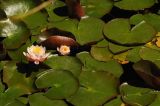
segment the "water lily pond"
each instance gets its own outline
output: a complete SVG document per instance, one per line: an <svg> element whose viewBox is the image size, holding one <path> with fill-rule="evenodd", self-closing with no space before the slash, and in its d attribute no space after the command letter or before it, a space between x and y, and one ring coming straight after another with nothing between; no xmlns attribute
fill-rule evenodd
<svg viewBox="0 0 160 106"><path fill-rule="evenodd" d="M0 0L0 106L159 106L160 104L160 0Z"/></svg>

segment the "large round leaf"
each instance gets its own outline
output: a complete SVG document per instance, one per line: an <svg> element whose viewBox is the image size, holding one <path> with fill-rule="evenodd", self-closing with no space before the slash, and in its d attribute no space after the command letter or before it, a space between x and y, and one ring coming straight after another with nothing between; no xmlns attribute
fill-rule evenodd
<svg viewBox="0 0 160 106"><path fill-rule="evenodd" d="M97 18L84 18L86 19L81 19L81 21L79 23L78 27L78 31L75 36L78 43L82 45L93 42L101 40L103 38L103 34L102 32L104 24L104 22Z"/></svg>
<svg viewBox="0 0 160 106"><path fill-rule="evenodd" d="M101 105L106 102L105 101L109 100L115 96L117 95L117 88L118 80L110 74L104 71L97 71L93 70L87 71L85 70L81 73L80 78L80 83L82 87L80 87L77 93L67 100L70 102L74 105L77 106L97 106Z"/></svg>
<svg viewBox="0 0 160 106"><path fill-rule="evenodd" d="M148 88L143 88L131 86L126 83L125 83L121 85L120 88L120 92L122 96L123 101L128 104L132 106L146 106L153 102L156 97L156 96L157 95L152 93L153 90Z"/></svg>
<svg viewBox="0 0 160 106"><path fill-rule="evenodd" d="M52 100L44 96L43 93L36 93L29 96L29 102L30 106L67 106L67 105L64 101L60 100Z"/></svg>
<svg viewBox="0 0 160 106"><path fill-rule="evenodd" d="M121 104L124 104L122 101L120 96L110 101L103 105L106 106L124 106Z"/></svg>
<svg viewBox="0 0 160 106"><path fill-rule="evenodd" d="M0 28L1 32L1 34L3 37L7 37L3 40L4 47L7 49L14 49L19 48L22 44L26 42L29 37L30 32L29 31L24 24L20 22L19 23L15 23L11 22L8 18L7 20L0 21L0 25L1 29Z"/></svg>
<svg viewBox="0 0 160 106"><path fill-rule="evenodd" d="M113 6L113 4L112 0L100 0L102 1L94 0L81 0L81 2L80 0L81 4L83 7L85 11L86 15L99 18L106 14L107 13L109 13Z"/></svg>
<svg viewBox="0 0 160 106"><path fill-rule="evenodd" d="M127 19L117 18L119 19L114 19L107 23L104 28L104 33L107 38L117 43L130 45L137 44L147 43L148 41L152 40L152 39L156 33L153 27L148 24L144 21L141 22L136 25L132 28L131 27L131 26L128 19Z"/></svg>
<svg viewBox="0 0 160 106"><path fill-rule="evenodd" d="M50 88L44 95L48 97L48 98L55 99L63 99L72 95L77 91L79 85L77 79L73 76L71 72L67 71L60 70L56 70L50 69L52 70L49 70L44 73L37 78L36 82L35 82L37 87L40 88Z"/></svg>
<svg viewBox="0 0 160 106"><path fill-rule="evenodd" d="M79 75L81 71L82 65L80 61L78 61L80 60L74 57L68 56L54 56L50 58L45 61L45 64L52 68L53 69L58 69L67 70L71 72L76 76L80 76Z"/></svg>
<svg viewBox="0 0 160 106"><path fill-rule="evenodd" d="M148 8L154 5L155 1L156 0L120 0L122 1L115 2L115 4L114 5L122 9L129 10L141 10L145 8Z"/></svg>

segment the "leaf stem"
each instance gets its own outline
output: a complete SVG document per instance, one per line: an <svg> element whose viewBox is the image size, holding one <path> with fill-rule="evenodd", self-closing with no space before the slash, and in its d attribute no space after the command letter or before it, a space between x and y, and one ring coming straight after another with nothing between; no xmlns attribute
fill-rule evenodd
<svg viewBox="0 0 160 106"><path fill-rule="evenodd" d="M41 10L46 7L52 3L54 3L54 0L50 0L43 2L43 3L36 7L23 14L13 16L9 17L11 20L20 20L24 19L24 18L29 16Z"/></svg>

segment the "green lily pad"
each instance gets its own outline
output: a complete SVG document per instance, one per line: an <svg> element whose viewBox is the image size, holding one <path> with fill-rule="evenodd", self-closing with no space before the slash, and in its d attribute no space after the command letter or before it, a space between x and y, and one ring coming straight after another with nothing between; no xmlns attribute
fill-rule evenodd
<svg viewBox="0 0 160 106"><path fill-rule="evenodd" d="M97 71L99 70L108 71L106 72L111 73L118 78L120 77L123 72L123 70L120 64L119 64L115 61L113 60L105 62L98 61L93 58L92 57L88 52L82 52L78 54L77 53L77 57L80 59L83 64L85 68L89 69L93 69Z"/></svg>
<svg viewBox="0 0 160 106"><path fill-rule="evenodd" d="M85 11L86 15L99 18L105 15L105 14L110 12L113 6L113 1L109 0L101 0L100 2L96 0L81 0L81 2L80 0L81 4Z"/></svg>
<svg viewBox="0 0 160 106"><path fill-rule="evenodd" d="M153 62L156 61L160 60L160 56L159 58L160 54L160 51L146 47L143 47L140 51L139 53L141 58L144 60L149 60Z"/></svg>
<svg viewBox="0 0 160 106"><path fill-rule="evenodd" d="M109 43L109 49L112 53L116 54L124 52L132 48L132 47L123 46L111 43Z"/></svg>
<svg viewBox="0 0 160 106"><path fill-rule="evenodd" d="M44 96L43 93L36 93L29 96L29 102L30 106L67 106L67 105L64 101L60 100L52 100Z"/></svg>
<svg viewBox="0 0 160 106"><path fill-rule="evenodd" d="M135 62L134 63L139 61L140 59L141 61L141 58L139 53L141 49L141 47L134 47L133 49L129 50L127 55L126 59L131 62Z"/></svg>
<svg viewBox="0 0 160 106"><path fill-rule="evenodd" d="M126 83L125 83L121 85L120 88L120 92L122 96L123 101L128 104L134 106L146 106L153 102L156 97L156 96L157 95L152 93L153 90L148 88L144 88L136 87L129 85Z"/></svg>
<svg viewBox="0 0 160 106"><path fill-rule="evenodd" d="M90 51L92 56L97 60L100 61L107 61L112 60L112 58L113 54L109 51L107 47L97 47L95 44L93 47L92 45L91 51Z"/></svg>
<svg viewBox="0 0 160 106"><path fill-rule="evenodd" d="M97 41L101 40L103 38L103 34L102 32L104 24L105 23L101 20L97 18L83 18L85 19L81 19L78 26L78 31L75 36L77 41L80 45L82 45ZM91 29L88 29L89 28Z"/></svg>
<svg viewBox="0 0 160 106"><path fill-rule="evenodd" d="M54 8L55 9L59 7L65 6L65 3L61 1L56 0L55 2L54 0L54 3L49 5L49 6L46 7L46 9L48 13L49 17L48 20L51 22L61 21L66 18L68 17L63 16L59 16L54 12Z"/></svg>
<svg viewBox="0 0 160 106"><path fill-rule="evenodd" d="M154 101L148 106L158 106L160 103L160 94L158 94Z"/></svg>
<svg viewBox="0 0 160 106"><path fill-rule="evenodd" d="M4 93L0 93L0 105L3 106L13 106L15 105L10 105L8 104L13 104L17 101L15 101L17 97L18 98L20 96L21 96L25 93L23 92L25 91L20 88L15 86L13 87L9 87ZM24 105L20 105L18 104L23 104L18 102L16 106L22 106Z"/></svg>
<svg viewBox="0 0 160 106"><path fill-rule="evenodd" d="M15 100L6 105L4 106L26 106L26 105L17 100Z"/></svg>
<svg viewBox="0 0 160 106"><path fill-rule="evenodd" d="M104 106L121 106L123 103L120 96L114 99L109 102L108 101L105 105L104 103Z"/></svg>
<svg viewBox="0 0 160 106"><path fill-rule="evenodd" d="M56 69L60 70L58 69L62 70L60 69L64 70L67 70L71 72L76 76L79 76L81 72L82 65L80 61L78 61L80 60L74 57L68 56L54 56L50 58L45 61L44 63L50 67L51 68L56 70Z"/></svg>
<svg viewBox="0 0 160 106"><path fill-rule="evenodd" d="M149 8L154 5L155 1L156 0L120 0L122 1L115 2L115 4L114 5L119 8L121 9L128 10L141 10L145 8Z"/></svg>
<svg viewBox="0 0 160 106"><path fill-rule="evenodd" d="M3 37L7 37L3 40L4 47L7 49L14 49L19 48L22 44L26 42L30 35L29 34L30 32L29 31L24 24L20 22L19 23L15 23L11 22L8 18L7 20L0 21L1 30L1 34Z"/></svg>
<svg viewBox="0 0 160 106"><path fill-rule="evenodd" d="M17 100L24 104L28 104L28 100L29 101L27 97L19 97L15 99Z"/></svg>
<svg viewBox="0 0 160 106"><path fill-rule="evenodd" d="M25 93L23 94L31 94L34 90L35 92L34 81L34 76L26 77L25 74L18 72L16 64L16 62L10 61L6 63L3 68L3 79L4 83L6 83L8 87L14 87L14 86L18 87L24 91Z"/></svg>
<svg viewBox="0 0 160 106"><path fill-rule="evenodd" d="M5 88L5 87L2 82L0 78L0 93L4 92Z"/></svg>
<svg viewBox="0 0 160 106"><path fill-rule="evenodd" d="M152 40L152 39L156 33L153 27L145 22L146 21L143 21L139 23L132 28L131 27L131 26L128 19L116 18L118 19L114 19L107 23L104 28L104 33L107 38L117 43L125 45L134 45L146 43Z"/></svg>
<svg viewBox="0 0 160 106"><path fill-rule="evenodd" d="M156 29L156 31L160 32L160 23L158 23L160 20L160 16L156 14L152 13L147 13L149 14L143 14L145 15L140 14L132 15L134 16L130 17L130 22L135 25L144 20L151 25Z"/></svg>
<svg viewBox="0 0 160 106"><path fill-rule="evenodd" d="M48 27L51 28L57 28L63 31L71 32L73 34L77 33L78 21L73 19L64 19L64 20L51 23L49 23Z"/></svg>
<svg viewBox="0 0 160 106"><path fill-rule="evenodd" d="M73 105L78 106L96 106L101 105L106 102L105 101L109 100L115 96L117 95L117 88L118 80L116 78L109 74L105 71L97 71L93 70L87 71L85 70L81 73L80 78L80 85L83 87L80 87L77 93L68 99L68 101L72 103Z"/></svg>
<svg viewBox="0 0 160 106"><path fill-rule="evenodd" d="M71 72L67 71L60 70L56 70L50 69L52 70L49 70L45 73L44 73L38 77L36 81L35 82L37 87L40 88L49 88L47 92L44 95L48 97L48 98L55 99L63 99L68 97L74 94L77 90L79 86L78 81L73 75Z"/></svg>

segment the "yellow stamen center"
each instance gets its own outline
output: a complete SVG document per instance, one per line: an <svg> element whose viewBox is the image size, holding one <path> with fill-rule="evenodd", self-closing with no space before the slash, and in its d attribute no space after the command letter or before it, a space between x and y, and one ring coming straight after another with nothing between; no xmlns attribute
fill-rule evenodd
<svg viewBox="0 0 160 106"><path fill-rule="evenodd" d="M34 46L33 51L35 54L39 54L43 51L41 47L35 47Z"/></svg>

